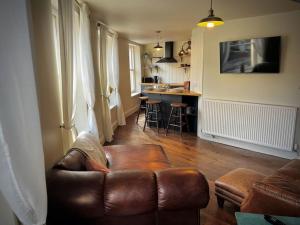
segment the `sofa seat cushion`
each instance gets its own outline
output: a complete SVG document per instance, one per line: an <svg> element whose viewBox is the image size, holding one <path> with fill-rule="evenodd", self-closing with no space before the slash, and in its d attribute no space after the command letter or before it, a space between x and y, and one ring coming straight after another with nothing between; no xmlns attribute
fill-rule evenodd
<svg viewBox="0 0 300 225"><path fill-rule="evenodd" d="M117 170L138 169L146 169L154 171L164 169L171 167L168 159L166 155L161 146L152 144L146 144L142 145L121 145L105 146L104 149L106 156L108 160L108 167L112 170Z"/></svg>

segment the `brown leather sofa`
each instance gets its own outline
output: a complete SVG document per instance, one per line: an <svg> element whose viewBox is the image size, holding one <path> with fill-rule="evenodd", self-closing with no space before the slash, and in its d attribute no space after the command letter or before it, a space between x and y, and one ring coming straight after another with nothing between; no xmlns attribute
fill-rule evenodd
<svg viewBox="0 0 300 225"><path fill-rule="evenodd" d="M86 170L86 156L79 151L72 150L48 172L47 179L48 201L48 212L47 225L74 225L78 224L91 225L193 225L200 225L200 209L206 207L209 201L209 187L204 175L194 168L172 168L165 153L159 145L117 145L104 147L105 154L108 160L108 167L112 172L106 173Z"/></svg>
<svg viewBox="0 0 300 225"><path fill-rule="evenodd" d="M242 204L241 209L242 212L247 212L265 214L288 216L293 216L300 217L300 159L295 159L290 162L280 169L276 171L273 175L266 177L262 180L258 182L254 183L253 187L249 195Z"/></svg>

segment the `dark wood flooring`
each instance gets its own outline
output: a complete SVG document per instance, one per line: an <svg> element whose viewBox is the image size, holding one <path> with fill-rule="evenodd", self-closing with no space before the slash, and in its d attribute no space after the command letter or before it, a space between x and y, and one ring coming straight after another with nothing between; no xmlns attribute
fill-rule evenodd
<svg viewBox="0 0 300 225"><path fill-rule="evenodd" d="M110 144L135 144L150 143L162 145L173 165L178 166L195 166L204 174L209 181L210 187L211 199L207 208L201 211L201 225L235 225L234 213L237 209L229 203L225 203L224 209L218 209L216 199L214 193L214 181L219 177L236 168L242 167L252 169L270 176L276 170L288 162L288 160L276 157L245 150L203 140L194 135L184 133L181 138L180 134L172 131L166 137L162 128L160 134L157 134L156 129L147 128L143 133L143 127L144 117L141 116L138 124L135 123L136 119L136 114L127 118L127 125L117 128L114 135L114 141Z"/></svg>

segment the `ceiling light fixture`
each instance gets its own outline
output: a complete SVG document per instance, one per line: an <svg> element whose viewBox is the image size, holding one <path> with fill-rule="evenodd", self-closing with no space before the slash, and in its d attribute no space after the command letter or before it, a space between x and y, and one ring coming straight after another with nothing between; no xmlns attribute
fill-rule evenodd
<svg viewBox="0 0 300 225"><path fill-rule="evenodd" d="M153 48L156 49L158 51L159 51L163 48L159 43L160 39L160 35L161 31L156 31L157 35L157 43L155 47Z"/></svg>
<svg viewBox="0 0 300 225"><path fill-rule="evenodd" d="M211 6L209 12L209 16L199 21L197 25L201 27L214 28L212 27L223 25L224 23L224 21L220 18L215 16L214 14L214 10L212 8L212 0L211 1Z"/></svg>

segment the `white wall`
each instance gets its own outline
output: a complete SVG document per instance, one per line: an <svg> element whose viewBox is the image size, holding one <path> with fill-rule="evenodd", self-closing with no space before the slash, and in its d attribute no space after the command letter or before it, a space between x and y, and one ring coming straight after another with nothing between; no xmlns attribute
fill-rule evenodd
<svg viewBox="0 0 300 225"><path fill-rule="evenodd" d="M145 66L145 61L141 63L143 63L144 75L147 76L153 76L157 75L162 79L161 82L164 83L182 83L185 81L190 80L190 69L187 69L185 73L184 69L180 68L180 64L191 64L191 59L190 55L183 56L183 60L182 63L178 54L181 49L183 43L188 42L186 41L175 41L174 44L174 51L173 53L174 57L177 61L177 63L154 63L159 60L157 59L153 59L151 64L156 65L160 68L159 69L158 74L155 69L151 72L148 68L151 63L151 62L148 62ZM144 49L143 53L147 53L152 56L155 57L162 57L164 56L165 48L164 48L159 51L157 51L153 48L156 44L150 44L144 45ZM164 47L164 43L160 43L163 47ZM185 48L187 47L186 45Z"/></svg>
<svg viewBox="0 0 300 225"><path fill-rule="evenodd" d="M300 32L296 21L300 21L300 11L250 18L226 21L224 26L215 28L211 30L204 30L200 28L194 29L192 36L193 43L198 42L200 46L203 41L203 47L193 51L192 58L192 67L195 67L195 63L201 63L198 58L202 58L203 66L201 73L201 66L198 71L193 71L193 77L197 77L197 72L199 72L199 79L202 80L202 94L204 98L251 102L300 107L300 69L299 65L300 53ZM248 38L271 36L278 36L282 36L281 72L277 74L220 74L219 55L219 42L231 40L236 40ZM300 127L298 121L296 137L296 143L300 143Z"/></svg>

